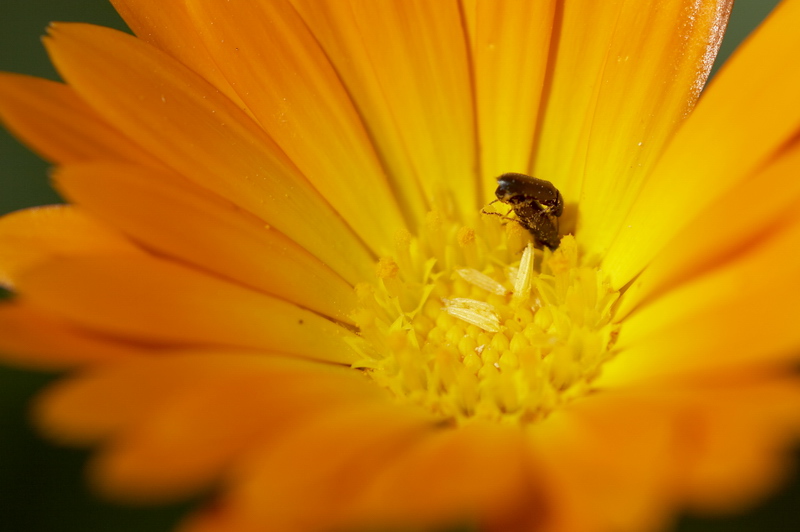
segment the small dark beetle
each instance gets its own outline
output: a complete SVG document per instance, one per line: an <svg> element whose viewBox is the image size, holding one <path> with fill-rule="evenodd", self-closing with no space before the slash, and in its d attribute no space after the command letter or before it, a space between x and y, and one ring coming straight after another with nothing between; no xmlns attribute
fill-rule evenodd
<svg viewBox="0 0 800 532"><path fill-rule="evenodd" d="M544 180L518 173L507 173L498 177L498 186L495 192L498 201L509 204L516 215L516 221L524 227L540 242L552 250L557 249L560 243L558 224L558 217L563 213L563 200L561 194L552 183Z"/></svg>

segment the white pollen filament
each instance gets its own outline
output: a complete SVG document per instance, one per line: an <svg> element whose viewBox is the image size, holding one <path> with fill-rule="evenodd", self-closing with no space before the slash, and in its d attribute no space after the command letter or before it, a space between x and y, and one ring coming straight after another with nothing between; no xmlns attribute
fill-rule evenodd
<svg viewBox="0 0 800 532"><path fill-rule="evenodd" d="M511 302L517 305L523 303L530 295L534 274L533 267L534 257L532 244L528 244L524 251L520 261L519 267L514 282L514 293Z"/></svg>
<svg viewBox="0 0 800 532"><path fill-rule="evenodd" d="M542 421L562 406L590 392L603 364L614 356L613 346L619 330L612 311L619 296L598 268L580 265L577 243L572 235L564 235L557 249L535 249L526 234L508 233L499 223L478 225L479 230L465 230L460 221L448 220L436 212L419 236L405 235L397 239L398 260L381 260L372 285L359 285L355 291L359 303L352 315L360 336L351 344L360 357L352 365L394 396L400 404L416 404L449 425L459 426L475 420L523 427ZM529 243L521 247L520 237Z"/></svg>
<svg viewBox="0 0 800 532"><path fill-rule="evenodd" d="M494 306L488 303L466 298L453 298L451 299L441 299L444 304L443 310L452 316L474 325L488 332L500 332L500 321Z"/></svg>
<svg viewBox="0 0 800 532"><path fill-rule="evenodd" d="M494 279L479 271L471 268L456 269L456 271L464 280L490 293L498 295L504 295L509 292L505 287Z"/></svg>

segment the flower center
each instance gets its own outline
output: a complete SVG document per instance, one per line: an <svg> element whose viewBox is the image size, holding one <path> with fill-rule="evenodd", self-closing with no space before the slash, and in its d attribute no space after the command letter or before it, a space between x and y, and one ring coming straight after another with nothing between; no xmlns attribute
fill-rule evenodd
<svg viewBox="0 0 800 532"><path fill-rule="evenodd" d="M529 233L513 221L503 225L496 217L486 216L476 220L472 228L462 226L434 211L418 237L403 233L396 239L396 256L382 258L377 265L377 283L358 285L359 306L354 317L365 343L358 349L364 357L354 366L362 369L378 384L390 390L399 401L419 404L450 422L463 423L476 418L515 423L529 423L542 419L559 406L586 393L603 363L610 358L617 327L612 322L612 307L620 294L612 289L598 269L580 264L576 239L566 235L556 251L534 249Z"/></svg>

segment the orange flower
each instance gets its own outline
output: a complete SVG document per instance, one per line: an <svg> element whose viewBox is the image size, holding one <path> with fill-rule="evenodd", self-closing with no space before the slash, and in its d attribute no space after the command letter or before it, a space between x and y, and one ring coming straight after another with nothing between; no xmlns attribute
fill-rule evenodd
<svg viewBox="0 0 800 532"><path fill-rule="evenodd" d="M36 418L43 430L65 443L101 446L91 477L106 493L126 500L165 501L216 488L213 502L187 520L182 530L238 532L475 524L481 529L586 532L658 529L679 509L727 510L760 494L779 480L800 425L800 384L791 369L798 359L800 197L799 72L784 65L800 51L800 2L788 0L724 70L695 107L731 8L728 0L647 0L643 2L575 2L265 0L254 2L113 0L138 38L88 24L54 24L45 43L66 84L8 74L0 77L0 113L10 129L57 165L53 181L71 205L23 211L0 219L0 279L15 295L0 308L0 346L16 364L72 370L37 405ZM560 246L542 249L502 202L487 206L503 172L530 173L555 184L564 200Z"/></svg>

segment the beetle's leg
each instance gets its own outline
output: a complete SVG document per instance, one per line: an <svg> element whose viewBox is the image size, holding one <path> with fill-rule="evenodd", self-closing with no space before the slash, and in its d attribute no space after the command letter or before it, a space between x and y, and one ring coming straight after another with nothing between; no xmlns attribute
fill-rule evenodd
<svg viewBox="0 0 800 532"><path fill-rule="evenodd" d="M481 214L497 216L509 221L518 221L517 219L513 218L511 218L501 213L497 212L486 211L485 209L481 209Z"/></svg>
<svg viewBox="0 0 800 532"><path fill-rule="evenodd" d="M508 217L500 213L496 212L492 212L481 209L481 214L498 216L502 218L507 219Z"/></svg>
<svg viewBox="0 0 800 532"><path fill-rule="evenodd" d="M514 222L520 224L523 228L527 229L523 223L517 218L512 218L497 212L489 212L482 209L481 212L482 214L498 216L505 221L510 222Z"/></svg>

